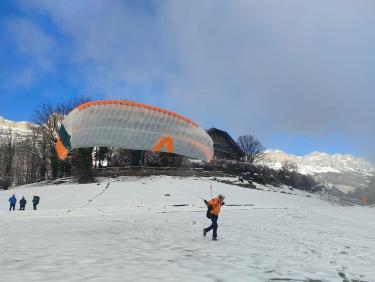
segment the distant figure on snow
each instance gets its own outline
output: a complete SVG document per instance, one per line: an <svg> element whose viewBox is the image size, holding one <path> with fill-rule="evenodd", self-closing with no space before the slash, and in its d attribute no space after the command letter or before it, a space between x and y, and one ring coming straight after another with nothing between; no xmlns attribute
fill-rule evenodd
<svg viewBox="0 0 375 282"><path fill-rule="evenodd" d="M15 206L17 202L17 200L15 194L13 194L12 197L9 198L10 207L9 210L10 212L12 208L14 212L15 209Z"/></svg>
<svg viewBox="0 0 375 282"><path fill-rule="evenodd" d="M39 204L40 198L39 196L33 196L32 203L33 201L33 209L36 210L37 210L37 205Z"/></svg>
<svg viewBox="0 0 375 282"><path fill-rule="evenodd" d="M208 227L204 229L203 230L203 236L207 236L206 235L208 231L213 230L213 235L212 240L217 240L217 230L218 226L217 222L221 207L225 204L224 201L225 197L221 194L220 193L217 197L209 201L204 200L204 201L208 207L207 216L207 217L211 219L212 224Z"/></svg>
<svg viewBox="0 0 375 282"><path fill-rule="evenodd" d="M19 201L20 205L20 209L18 210L25 210L25 207L27 202L25 198L23 196L22 199Z"/></svg>

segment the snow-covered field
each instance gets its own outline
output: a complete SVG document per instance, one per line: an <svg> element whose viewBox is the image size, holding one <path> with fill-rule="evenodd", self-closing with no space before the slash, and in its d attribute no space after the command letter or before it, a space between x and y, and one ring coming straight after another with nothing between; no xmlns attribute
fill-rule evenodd
<svg viewBox="0 0 375 282"><path fill-rule="evenodd" d="M340 207L304 194L293 195L241 188L212 181L214 194L222 193L226 194L226 203L219 218L218 241L212 241L210 236L202 237L202 229L210 223L205 217L205 208L201 199L210 197L210 179L161 177L102 179L99 184L67 184L23 187L0 192L0 281L314 281L375 281L375 209L363 207ZM23 195L29 201L25 211L9 212L7 200L13 192L20 199ZM31 199L34 194L41 196L41 202L37 211L32 210Z"/></svg>

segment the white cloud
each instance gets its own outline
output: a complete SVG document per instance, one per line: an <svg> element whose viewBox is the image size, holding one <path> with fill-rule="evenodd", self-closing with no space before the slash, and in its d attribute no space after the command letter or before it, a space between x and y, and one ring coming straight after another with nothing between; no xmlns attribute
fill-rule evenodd
<svg viewBox="0 0 375 282"><path fill-rule="evenodd" d="M40 1L23 1L24 8L28 10L35 10L50 16L63 35L68 37L71 42L68 52L70 62L77 66L75 70L84 80L89 91L98 90L112 97L124 97L136 99L131 90L135 88L142 88L151 89L162 80L167 64L163 58L163 52L159 47L159 31L153 15L145 13L140 7L127 2L115 1L111 2L107 1L66 1L62 2Z"/></svg>
<svg viewBox="0 0 375 282"><path fill-rule="evenodd" d="M31 20L23 18L9 18L1 22L4 24L7 36L13 44L14 47L18 50L20 57L16 59L16 64L8 65L4 65L7 69L6 74L6 82L8 86L15 87L31 87L36 80L46 74L51 73L55 70L55 66L58 50L56 42L45 32Z"/></svg>
<svg viewBox="0 0 375 282"><path fill-rule="evenodd" d="M375 131L373 126L375 97L374 91L375 58L373 54L375 47L375 1L339 0L326 1L272 0L237 1L156 1L152 2L132 1L22 1L26 9L49 15L62 33L70 39L69 59L77 68L77 72L84 80L88 89L102 91L105 95L148 101L162 100L163 104L180 109L184 113L208 126L215 124L231 129L234 134L251 132L263 138L274 131L315 136L323 136L337 130L360 148L365 143L360 140L375 140ZM41 65L48 69L48 61L43 64L43 54L31 50ZM153 97L154 87L162 87L163 97Z"/></svg>
<svg viewBox="0 0 375 282"><path fill-rule="evenodd" d="M372 54L375 47L375 2L367 1L267 1L254 1L214 2L191 2L171 1L165 7L162 23L169 38L166 42L172 46L180 73L168 83L174 99L182 104L187 104L201 120L210 120L206 117L215 116L226 127L238 134L245 132L254 132L259 136L265 136L275 131L312 136L328 136L334 131L342 134L359 149L370 139L374 144L375 138L375 130L373 125L375 97L373 93L375 82L372 77L375 73L375 58Z"/></svg>
<svg viewBox="0 0 375 282"><path fill-rule="evenodd" d="M42 71L49 72L53 70L54 66L53 60L55 57L54 52L56 52L57 48L56 44L52 38L42 31L40 27L30 20L21 18L13 18L6 21L7 29L16 46L21 54L28 56L31 64L38 68Z"/></svg>

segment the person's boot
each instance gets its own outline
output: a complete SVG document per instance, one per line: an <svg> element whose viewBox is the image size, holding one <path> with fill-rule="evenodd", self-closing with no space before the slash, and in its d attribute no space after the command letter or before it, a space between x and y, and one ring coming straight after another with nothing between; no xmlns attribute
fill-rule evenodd
<svg viewBox="0 0 375 282"><path fill-rule="evenodd" d="M217 241L218 240L217 237L212 237L213 242L214 241Z"/></svg>
<svg viewBox="0 0 375 282"><path fill-rule="evenodd" d="M203 236L205 237L207 233L205 229L203 229Z"/></svg>

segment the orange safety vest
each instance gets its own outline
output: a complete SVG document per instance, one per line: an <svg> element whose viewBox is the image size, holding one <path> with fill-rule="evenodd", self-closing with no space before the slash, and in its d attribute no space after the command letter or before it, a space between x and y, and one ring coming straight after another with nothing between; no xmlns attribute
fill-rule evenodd
<svg viewBox="0 0 375 282"><path fill-rule="evenodd" d="M219 198L215 198L211 200L206 203L213 208L211 210L210 212L215 215L219 215L222 204L222 202Z"/></svg>

